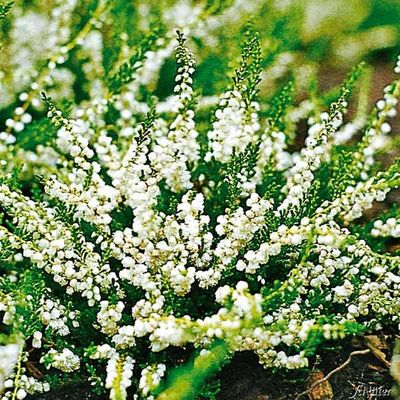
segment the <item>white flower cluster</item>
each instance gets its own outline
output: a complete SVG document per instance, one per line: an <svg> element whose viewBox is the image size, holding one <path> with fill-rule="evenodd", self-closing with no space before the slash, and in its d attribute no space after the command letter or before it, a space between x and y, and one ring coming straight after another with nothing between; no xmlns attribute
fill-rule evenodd
<svg viewBox="0 0 400 400"><path fill-rule="evenodd" d="M163 377L166 371L166 365L161 363L160 364L152 365L147 367L142 370L140 379L139 384L139 388L143 394L147 399L151 399L151 396L148 396L151 392L155 390L160 384Z"/></svg>
<svg viewBox="0 0 400 400"><path fill-rule="evenodd" d="M4 383L6 379L12 372L17 362L18 356L20 352L20 346L17 344L10 344L6 345L0 346L0 394L4 388Z"/></svg>
<svg viewBox="0 0 400 400"><path fill-rule="evenodd" d="M21 17L15 19L14 35L10 45L16 47L10 51L15 56L10 63L17 62L10 78L6 80L8 87L6 99L8 104L12 102L16 93L21 104L15 108L12 117L7 119L5 131L0 133L0 143L13 144L16 139L14 134L20 133L32 120L32 116L27 110L30 106L41 108L40 92L44 87L49 88L52 93L58 94L60 91L71 95L71 87L73 83L73 77L70 70L65 68L57 68L66 63L69 52L79 44L83 43L86 36L94 26L99 25L107 5L105 0L99 1L96 9L84 28L69 40L73 15L76 5L76 0L56 1L55 7L51 11L51 19L47 16L33 12L28 12ZM29 29L33 31L22 35L19 31ZM37 65L42 59L46 59L45 65ZM0 149L7 155L7 148L1 149ZM46 37L40 37L46 32ZM22 90L28 87L26 91Z"/></svg>
<svg viewBox="0 0 400 400"><path fill-rule="evenodd" d="M115 305L109 304L109 301L102 301L100 304L100 310L97 314L97 321L101 327L101 331L107 334L111 335L117 332L117 323L121 320L122 316L122 312L125 306L123 302L119 302Z"/></svg>
<svg viewBox="0 0 400 400"><path fill-rule="evenodd" d="M15 57L11 61L23 60L23 63L14 64L12 80L12 87L5 88L12 93L6 93L11 97L14 92L18 92L24 90L26 86L30 84L30 79L37 77L37 64L49 54L54 51L54 59L57 52L56 49L61 53L59 49L68 41L70 35L71 21L77 0L69 0L67 1L56 1L55 6L51 11L51 16L47 16L43 13L38 13L32 10L19 15L15 20L11 34L11 46ZM52 59L46 79L48 85L53 83L55 72L54 65L55 63ZM12 127L19 133L19 124L24 123L23 118ZM67 91L67 89L65 77L62 83ZM61 57L59 54L60 59L56 61L58 64L62 64ZM65 73L70 73L65 69L60 70ZM22 29L26 34L20 35ZM23 12L23 10L18 10L18 12ZM21 97L20 100L25 101Z"/></svg>
<svg viewBox="0 0 400 400"><path fill-rule="evenodd" d="M359 151L355 152L354 156L357 167L361 172L361 176L365 181L369 176L369 171L374 164L377 152L385 147L390 145L390 139L388 135L391 131L391 125L385 120L389 117L395 117L397 113L396 107L398 103L400 94L400 80L396 80L393 84L389 85L384 88L384 97L376 103L374 117L366 129ZM395 70L398 73L397 67Z"/></svg>
<svg viewBox="0 0 400 400"><path fill-rule="evenodd" d="M80 358L69 349L65 347L61 352L55 351L57 350L52 349L45 355L41 358L41 362L45 363L48 369L51 367L56 368L64 372L70 372L78 370L80 367Z"/></svg>
<svg viewBox="0 0 400 400"><path fill-rule="evenodd" d="M259 110L259 105L255 102L247 106L239 89L226 92L219 103L219 107L215 113L215 121L213 124L213 128L208 134L210 144L212 151L206 155L206 160L213 158L222 162L227 162L235 151L239 153L245 150L246 146L255 141L257 132L260 128L257 111Z"/></svg>
<svg viewBox="0 0 400 400"><path fill-rule="evenodd" d="M286 141L286 137L284 133L268 127L261 137L260 149L254 176L252 180L255 184L259 184L262 180L264 169L268 166L273 166L279 171L286 171L292 164L292 158L289 152L285 151L287 146Z"/></svg>
<svg viewBox="0 0 400 400"><path fill-rule="evenodd" d="M71 229L65 224L55 218L54 210L37 203L19 193L11 191L7 185L0 185L0 201L2 205L13 217L16 224L23 225L25 232L29 234L30 240L25 241L9 232L2 230L14 248L21 249L23 256L29 259L37 266L54 276L54 281L63 286L67 286L67 293L81 292L91 305L100 300L100 287L106 287L110 285L113 279L108 264L101 264L101 256L94 251L94 244L86 242L83 236L80 237L81 253L75 247ZM107 279L109 283L105 284Z"/></svg>
<svg viewBox="0 0 400 400"><path fill-rule="evenodd" d="M194 62L192 54L184 47L184 40L181 36L177 52L177 64L181 65L178 69L175 80L176 84L174 90L176 97L174 102L176 106L177 115L175 119L168 128L158 130L155 135L156 139L156 143L151 154L149 156L151 163L154 169L159 172L161 177L165 179L167 184L173 191L178 192L192 188L190 172L188 168L188 164L193 166L198 161L198 144L196 140L198 134L195 128L194 117L194 113L191 107L191 102L193 101L192 76L194 72Z"/></svg>
<svg viewBox="0 0 400 400"><path fill-rule="evenodd" d="M343 113L347 106L347 101L342 97L335 106L335 110L331 115L327 113L321 113L320 118L321 122L314 122L308 131L308 135L305 142L305 146L301 151L298 159L293 160L293 165L288 171L288 179L285 187L286 197L277 210L282 214L286 212L290 215L301 205L310 189L314 179L314 171L320 167L322 162L329 154L329 146L332 135L341 125L343 120Z"/></svg>
<svg viewBox="0 0 400 400"><path fill-rule="evenodd" d="M268 210L272 209L272 205L270 201L260 198L257 193L253 193L245 203L249 208L245 211L240 207L230 215L220 215L217 219L216 233L224 238L218 242L215 252L220 264L220 269L230 264L238 254L240 249L249 241L263 224L265 215Z"/></svg>
<svg viewBox="0 0 400 400"><path fill-rule="evenodd" d="M257 250L249 250L244 256L245 260L239 260L236 265L237 269L242 271L244 270L248 273L255 273L260 266L261 265L266 264L271 256L277 256L282 251L282 247L286 245L299 246L306 238L311 228L308 218L304 218L301 222L301 226L293 226L289 228L285 225L281 225L276 231L271 233L269 241L261 244Z"/></svg>
<svg viewBox="0 0 400 400"><path fill-rule="evenodd" d="M9 325L13 323L16 318L16 302L11 294L6 294L0 293L0 313L1 311L3 315L2 317L2 321L5 325ZM0 239L4 240L5 236L5 232L4 230L0 230Z"/></svg>
<svg viewBox="0 0 400 400"><path fill-rule="evenodd" d="M1 360L0 365L1 369L0 370L0 395L1 400L23 400L30 394L47 392L50 390L50 386L48 382L41 382L32 376L28 376L27 369L23 364L28 358L28 354L22 349L20 345L16 345L17 348L13 347L15 345L9 345L5 346L1 346L0 349ZM3 368L3 363L7 363L6 362L10 363ZM1 375L6 371L8 371L7 375Z"/></svg>
<svg viewBox="0 0 400 400"><path fill-rule="evenodd" d="M68 322L71 321L72 326L76 329L79 325L79 321L77 319L77 315L80 313L76 311L68 311L64 305L60 304L59 300L44 299L43 297L41 306L39 309L41 322L46 328L51 330L61 336L65 336L69 334L70 330ZM35 332L38 338L38 342L40 344L41 332Z"/></svg>
<svg viewBox="0 0 400 400"><path fill-rule="evenodd" d="M121 357L118 353L114 353L109 360L107 366L107 375L105 385L106 388L111 389L110 394L110 400L125 400L127 397L126 389L131 385L131 378L133 373L134 361L131 357Z"/></svg>
<svg viewBox="0 0 400 400"><path fill-rule="evenodd" d="M371 231L371 235L375 237L392 237L396 238L400 237L400 223L397 219L392 217L393 218L389 218L384 222L381 220L376 220L373 225L373 229Z"/></svg>
<svg viewBox="0 0 400 400"><path fill-rule="evenodd" d="M95 224L107 226L111 221L110 213L118 204L119 191L113 187L106 184L99 174L101 168L100 164L90 161L94 155L94 151L89 147L89 139L85 136L88 128L82 120L72 121L62 118L61 111L55 110L49 112L49 118L61 118L63 125L58 131L56 144L61 151L73 157L73 162L78 167L68 174L67 183L60 182L55 175L51 175L46 185L46 190L50 197L56 198L66 204L75 208L76 212L76 217ZM90 178L91 184L89 188L85 188L85 182Z"/></svg>
<svg viewBox="0 0 400 400"><path fill-rule="evenodd" d="M366 181L359 182L354 186L348 186L344 195L340 198L335 199L325 210L321 207L320 211L324 212L325 211L328 218L332 218L338 214L348 222L361 217L363 213L363 211L372 207L374 201L380 202L384 201L390 189L384 179L377 179L374 177ZM398 178L398 173L395 173L396 177Z"/></svg>

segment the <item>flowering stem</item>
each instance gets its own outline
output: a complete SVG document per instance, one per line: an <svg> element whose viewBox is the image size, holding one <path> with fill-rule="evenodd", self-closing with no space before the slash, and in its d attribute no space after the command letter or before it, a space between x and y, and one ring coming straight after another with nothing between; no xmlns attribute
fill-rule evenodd
<svg viewBox="0 0 400 400"><path fill-rule="evenodd" d="M15 400L16 398L19 387L19 381L21 376L22 368L22 358L24 353L23 348L23 346L21 346L18 356L16 367L16 374L14 380L14 389L12 395L11 400Z"/></svg>

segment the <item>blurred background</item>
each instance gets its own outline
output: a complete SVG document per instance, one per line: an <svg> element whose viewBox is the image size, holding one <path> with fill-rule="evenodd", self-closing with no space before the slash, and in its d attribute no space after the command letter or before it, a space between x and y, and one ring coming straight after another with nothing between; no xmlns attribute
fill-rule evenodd
<svg viewBox="0 0 400 400"><path fill-rule="evenodd" d="M107 11L96 28L76 47L69 53L68 61L53 72L46 89L57 98L74 98L78 102L89 98L96 74L110 73L115 64L122 61L150 30L158 29L161 38L170 38L178 27L189 33L191 46L197 60L196 86L202 95L209 96L225 89L240 53L243 26L250 20L260 33L264 59L264 70L261 94L267 97L277 84L292 77L305 86L314 75L324 90L339 82L349 68L360 60L365 60L377 67L372 87L381 87L391 79L390 68L400 47L400 2L396 0L208 0L201 1L135 0L110 0ZM29 86L54 49L71 39L86 23L100 0L15 0L9 17L1 22L0 101L3 111L17 101L18 95ZM147 81L146 89L162 100L171 94L175 69L173 51L165 51L161 61L157 60L154 73ZM98 70L93 71L93 59L97 62Z"/></svg>

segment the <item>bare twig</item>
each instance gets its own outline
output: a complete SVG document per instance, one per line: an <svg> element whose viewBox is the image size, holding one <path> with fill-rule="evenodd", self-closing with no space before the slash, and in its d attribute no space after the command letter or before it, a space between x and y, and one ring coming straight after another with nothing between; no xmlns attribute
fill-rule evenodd
<svg viewBox="0 0 400 400"><path fill-rule="evenodd" d="M330 372L322 379L313 383L310 388L309 387L306 391L302 392L296 396L295 400L298 400L303 396L311 392L315 387L328 380L336 373L344 369L348 365L349 365L353 357L357 355L362 355L370 353L370 349L365 349L363 350L359 350L351 352L347 360L342 364Z"/></svg>
<svg viewBox="0 0 400 400"><path fill-rule="evenodd" d="M390 368L390 362L386 359L386 355L385 354L381 349L382 348L386 348L387 350L387 347L379 337L374 335L370 335L365 337L365 341L368 347L376 358L388 368Z"/></svg>

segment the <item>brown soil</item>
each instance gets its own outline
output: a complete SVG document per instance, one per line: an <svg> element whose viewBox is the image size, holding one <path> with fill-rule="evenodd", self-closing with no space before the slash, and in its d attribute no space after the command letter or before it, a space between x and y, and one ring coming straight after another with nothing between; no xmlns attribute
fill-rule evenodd
<svg viewBox="0 0 400 400"><path fill-rule="evenodd" d="M264 369L259 365L255 356L249 353L243 353L236 356L232 363L221 372L222 388L218 400L295 400L297 395L309 387L309 371L304 373L293 371L284 375L280 374L272 374ZM352 399L357 400L364 400L391 399L388 393L393 383L388 368L371 353L364 355L358 355L353 357L350 364L342 370L332 376L329 380L333 393L333 397L326 397L315 395L315 397L302 396L301 399L306 400L310 399L321 400L327 399L342 400ZM324 376L345 362L351 352L355 350L350 344L339 352L324 353L316 366L322 372ZM374 396L374 391L381 394Z"/></svg>

